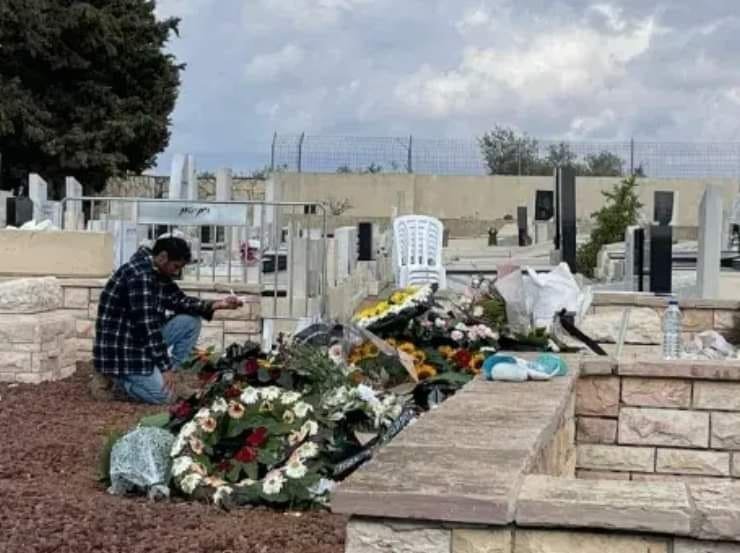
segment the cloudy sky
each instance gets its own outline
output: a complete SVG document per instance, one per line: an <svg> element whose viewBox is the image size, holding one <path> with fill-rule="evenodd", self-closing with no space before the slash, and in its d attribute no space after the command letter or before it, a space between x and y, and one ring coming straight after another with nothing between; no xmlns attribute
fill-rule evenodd
<svg viewBox="0 0 740 553"><path fill-rule="evenodd" d="M158 0L158 15L182 17L180 38L172 40L171 49L187 66L176 111L170 148L160 157L159 168L168 167L172 152L195 152L200 168L227 164L242 170L266 163L273 133L290 134L381 136L414 136L430 138L474 138L496 124L512 126L542 138L609 141L630 139L665 141L738 141L740 126L740 69L738 65L740 17L737 0L625 0L615 1L561 0Z"/></svg>

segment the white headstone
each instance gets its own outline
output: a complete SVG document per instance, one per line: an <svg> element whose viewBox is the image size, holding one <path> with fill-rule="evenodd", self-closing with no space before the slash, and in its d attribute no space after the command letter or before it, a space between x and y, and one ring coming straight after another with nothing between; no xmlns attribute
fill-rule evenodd
<svg viewBox="0 0 740 553"><path fill-rule="evenodd" d="M197 200L199 196L197 171L194 157L191 153L186 156L185 174L186 176L186 187L184 199L192 201Z"/></svg>
<svg viewBox="0 0 740 553"><path fill-rule="evenodd" d="M7 216L6 207L8 198L12 197L12 193L9 191L0 191L0 229L6 228L7 222Z"/></svg>
<svg viewBox="0 0 740 553"><path fill-rule="evenodd" d="M29 189L28 194L34 205L33 214L34 220L39 221L43 220L43 206L48 200L48 187L46 182L39 174L31 173L28 178Z"/></svg>
<svg viewBox="0 0 740 553"><path fill-rule="evenodd" d="M220 168L216 174L216 201L232 201L232 173L231 169L225 168Z"/></svg>
<svg viewBox="0 0 740 553"><path fill-rule="evenodd" d="M624 279L625 289L629 291L637 290L635 276L635 264L636 260L634 255L635 249L635 230L641 227L637 226L629 226L625 233L624 271Z"/></svg>
<svg viewBox="0 0 740 553"><path fill-rule="evenodd" d="M699 207L699 225L697 271L697 288L701 298L710 299L719 297L722 237L723 205L721 190L715 185L709 185L706 189Z"/></svg>
<svg viewBox="0 0 740 553"><path fill-rule="evenodd" d="M82 202L78 201L68 201L65 203L64 222L64 229L69 230L79 230L82 224ZM73 177L66 177L65 182L65 198L83 197L83 186Z"/></svg>
<svg viewBox="0 0 740 553"><path fill-rule="evenodd" d="M61 230L62 226L62 209L61 202L55 201L47 201L42 206L40 212L40 218L35 219L38 222L48 220L56 227ZM33 212L36 213L35 207Z"/></svg>
<svg viewBox="0 0 740 553"><path fill-rule="evenodd" d="M357 250L358 246L357 227L342 227L335 230L336 277L337 282L341 282L350 276L356 267L358 254Z"/></svg>
<svg viewBox="0 0 740 553"><path fill-rule="evenodd" d="M183 199L183 182L185 175L185 163L186 159L183 154L174 154L172 161L168 194L168 199L175 200Z"/></svg>

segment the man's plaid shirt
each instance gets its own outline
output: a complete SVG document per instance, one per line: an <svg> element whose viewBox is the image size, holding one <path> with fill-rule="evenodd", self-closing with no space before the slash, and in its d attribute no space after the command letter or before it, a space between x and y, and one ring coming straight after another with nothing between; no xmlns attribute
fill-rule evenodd
<svg viewBox="0 0 740 553"><path fill-rule="evenodd" d="M168 348L162 336L161 329L168 319L168 315L185 314L211 319L213 315L212 302L186 296L171 278L160 275L154 268L151 249L141 248L128 262L120 267L110 279L101 293L96 324L96 333L93 354L95 367L98 372L112 376L139 375L150 375L155 367L164 372L171 368Z"/></svg>

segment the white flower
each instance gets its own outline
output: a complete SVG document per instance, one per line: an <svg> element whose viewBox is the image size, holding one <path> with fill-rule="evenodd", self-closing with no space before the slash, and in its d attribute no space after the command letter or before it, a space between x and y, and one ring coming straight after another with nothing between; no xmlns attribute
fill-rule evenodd
<svg viewBox="0 0 740 553"><path fill-rule="evenodd" d="M201 455L204 450L204 444L201 440L196 437L191 437L189 440L189 445L192 451L197 455Z"/></svg>
<svg viewBox="0 0 740 553"><path fill-rule="evenodd" d="M310 405L302 401L296 403L293 409L297 417L301 418L305 418L309 412L313 411L313 407Z"/></svg>
<svg viewBox="0 0 740 553"><path fill-rule="evenodd" d="M241 402L247 405L251 405L256 404L259 400L259 393L257 389L251 387L247 387L242 393L240 397Z"/></svg>
<svg viewBox="0 0 740 553"><path fill-rule="evenodd" d="M280 400L283 405L291 405L296 402L301 398L301 394L297 392L284 392Z"/></svg>
<svg viewBox="0 0 740 553"><path fill-rule="evenodd" d="M335 489L337 484L334 481L322 478L317 483L312 486L308 488L309 493L315 497L322 496L328 493L330 493Z"/></svg>
<svg viewBox="0 0 740 553"><path fill-rule="evenodd" d="M302 445L294 452L294 456L302 460L313 458L317 456L319 452L319 448L315 443L311 442L307 442Z"/></svg>
<svg viewBox="0 0 740 553"><path fill-rule="evenodd" d="M228 408L226 401L222 398L218 398L218 399L214 401L211 407L212 412L216 414L222 414L226 412Z"/></svg>
<svg viewBox="0 0 740 553"><path fill-rule="evenodd" d="M269 386L259 390L260 396L263 400L272 401L277 400L281 395L281 390L274 386Z"/></svg>
<svg viewBox="0 0 740 553"><path fill-rule="evenodd" d="M173 462L171 472L174 477L178 477L185 473L192 467L194 463L192 458L188 456L177 457Z"/></svg>
<svg viewBox="0 0 740 553"><path fill-rule="evenodd" d="M287 477L293 479L297 479L301 478L305 476L307 472L307 468L300 459L292 459L287 463L285 472Z"/></svg>
<svg viewBox="0 0 740 553"><path fill-rule="evenodd" d="M211 487L216 488L226 485L226 482L222 479L215 477L205 477L203 481L204 484Z"/></svg>
<svg viewBox="0 0 740 553"><path fill-rule="evenodd" d="M170 453L170 457L175 457L181 453L185 445L187 438L181 432L177 437L172 446Z"/></svg>
<svg viewBox="0 0 740 553"><path fill-rule="evenodd" d="M343 349L341 344L335 344L329 348L328 353L329 358L337 365L343 364L344 360L344 354Z"/></svg>
<svg viewBox="0 0 740 553"><path fill-rule="evenodd" d="M186 476L182 479L180 483L180 487L184 493L191 495L202 481L202 477L198 474L192 473Z"/></svg>
<svg viewBox="0 0 740 553"><path fill-rule="evenodd" d="M248 487L253 486L256 482L257 481L248 478L240 481L234 486L239 487Z"/></svg>
<svg viewBox="0 0 740 553"><path fill-rule="evenodd" d="M190 472L193 473L197 474L203 477L207 476L207 472L204 466L200 463L195 463L195 462L191 465L190 470Z"/></svg>
<svg viewBox="0 0 740 553"><path fill-rule="evenodd" d="M290 433L288 437L288 443L291 447L295 446L305 439L305 434L301 431L295 431Z"/></svg>
<svg viewBox="0 0 740 553"><path fill-rule="evenodd" d="M455 330L457 330L463 332L467 331L468 329L468 327L463 323L459 323L455 326Z"/></svg>
<svg viewBox="0 0 740 553"><path fill-rule="evenodd" d="M197 430L197 425L195 421L190 421L183 426L180 432L181 436L186 439L193 435Z"/></svg>
<svg viewBox="0 0 740 553"><path fill-rule="evenodd" d="M213 498L214 504L218 505L222 505L224 501L233 491L231 487L226 485L224 485L217 488L216 492L214 493Z"/></svg>
<svg viewBox="0 0 740 553"><path fill-rule="evenodd" d="M310 420L305 422L301 429L301 433L311 437L315 436L318 432L319 428L317 421Z"/></svg>
<svg viewBox="0 0 740 553"><path fill-rule="evenodd" d="M477 341L478 339L482 337L481 335L480 337L478 330L475 328L473 328L469 330L468 335L468 339L473 342Z"/></svg>
<svg viewBox="0 0 740 553"><path fill-rule="evenodd" d="M276 495L281 491L285 483L285 478L279 470L274 470L266 475L263 481L262 487L263 491L266 495Z"/></svg>
<svg viewBox="0 0 740 553"><path fill-rule="evenodd" d="M283 414L283 421L288 424L292 424L295 420L295 415L292 411L288 410L286 410Z"/></svg>
<svg viewBox="0 0 740 553"><path fill-rule="evenodd" d="M483 316L484 312L484 310L482 306L476 306L473 311L473 316L477 318L479 318Z"/></svg>
<svg viewBox="0 0 740 553"><path fill-rule="evenodd" d="M217 427L217 420L212 417L207 417L199 420L199 425L202 430L207 433L211 433L215 431Z"/></svg>
<svg viewBox="0 0 740 553"><path fill-rule="evenodd" d="M232 401L229 403L228 410L229 416L234 419L238 419L242 418L245 412L244 406L238 402Z"/></svg>
<svg viewBox="0 0 740 553"><path fill-rule="evenodd" d="M206 408L201 408L196 414L194 417L195 420L198 420L211 416L210 410Z"/></svg>
<svg viewBox="0 0 740 553"><path fill-rule="evenodd" d="M435 321L435 326L438 328L442 329L446 328L447 324L446 320L442 318L437 318Z"/></svg>
<svg viewBox="0 0 740 553"><path fill-rule="evenodd" d="M370 387L364 384L359 384L355 389L356 395L362 400L366 402L371 402L377 398L376 392Z"/></svg>
<svg viewBox="0 0 740 553"><path fill-rule="evenodd" d="M463 341L464 337L464 333L458 330L455 330L451 333L451 337L454 341L459 342Z"/></svg>

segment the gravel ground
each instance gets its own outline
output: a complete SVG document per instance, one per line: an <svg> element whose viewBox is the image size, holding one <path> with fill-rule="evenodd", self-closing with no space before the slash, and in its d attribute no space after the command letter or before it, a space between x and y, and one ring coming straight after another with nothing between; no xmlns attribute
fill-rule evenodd
<svg viewBox="0 0 740 553"><path fill-rule="evenodd" d="M283 514L261 509L225 513L213 507L178 500L156 503L140 498L110 497L96 478L98 455L107 430L125 429L140 417L158 409L119 402L94 401L87 390L89 368L81 367L76 375L64 381L33 386L0 386L0 553L53 552L184 553L188 552L301 553L339 553L343 551L345 519L325 512Z"/></svg>

